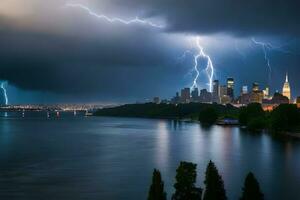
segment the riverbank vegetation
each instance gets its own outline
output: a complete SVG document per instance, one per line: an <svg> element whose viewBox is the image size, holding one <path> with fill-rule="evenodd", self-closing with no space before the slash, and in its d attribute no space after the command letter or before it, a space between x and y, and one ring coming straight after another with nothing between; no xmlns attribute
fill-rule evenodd
<svg viewBox="0 0 300 200"><path fill-rule="evenodd" d="M214 163L210 161L207 166L205 174L205 179L204 181L205 189L196 186L196 181L197 173L196 169L197 165L193 163L187 162L180 162L180 164L176 171L175 183L174 185L175 191L171 198L173 200L228 200L224 184L222 177L219 173L217 168ZM253 173L250 172L246 177L244 184L241 190L241 195L240 200L263 200L264 196L261 190L258 182L255 177ZM147 200L167 200L167 195L164 189L164 183L159 172L156 168L153 173L152 182L149 191Z"/></svg>
<svg viewBox="0 0 300 200"><path fill-rule="evenodd" d="M240 109L239 117L239 121L241 125L247 127L247 129L254 131L265 129L268 129L275 132L296 132L300 130L300 111L295 104L282 104L277 107L273 110L269 112L264 112L260 104L254 103L256 104L250 104L247 106Z"/></svg>
<svg viewBox="0 0 300 200"><path fill-rule="evenodd" d="M217 118L232 117L238 118L239 109L231 105L210 104L198 103L180 104L176 105L172 104L164 104L147 103L143 104L128 104L116 107L110 108L106 108L96 111L95 116L105 116L128 117L136 117L155 118L159 118L182 119L189 119L198 120L201 113L204 115L212 111L217 114ZM215 120L212 121L214 124Z"/></svg>
<svg viewBox="0 0 300 200"><path fill-rule="evenodd" d="M94 115L99 116L133 117L154 118L179 119L188 119L196 121L200 121L203 125L209 126L215 124L226 124L226 123L217 123L222 122L235 119L236 123L229 122L228 124L234 124L238 123L249 130L254 131L259 131L266 129L276 132L300 132L300 111L295 104L281 104L272 111L263 111L261 104L253 103L243 107L237 108L231 105L209 104L198 103L180 104L176 105L172 104L162 104L147 103L143 104L128 104L116 107L100 109Z"/></svg>

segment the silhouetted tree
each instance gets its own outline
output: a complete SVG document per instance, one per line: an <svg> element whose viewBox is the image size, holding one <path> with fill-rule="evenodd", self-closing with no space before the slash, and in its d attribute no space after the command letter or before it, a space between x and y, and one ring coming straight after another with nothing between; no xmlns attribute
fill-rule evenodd
<svg viewBox="0 0 300 200"><path fill-rule="evenodd" d="M199 121L206 125L210 125L214 124L217 120L218 118L218 114L216 110L212 107L207 107L200 111L199 116Z"/></svg>
<svg viewBox="0 0 300 200"><path fill-rule="evenodd" d="M211 106L219 115L227 115L238 116L239 109L235 107L231 106L226 106L218 104L191 103L185 104L166 104L162 103L158 104L152 103L145 103L143 104L128 104L119 106L100 109L95 112L94 115L99 116L112 116L135 117L139 117L162 118L188 118L192 117L198 120L199 112Z"/></svg>
<svg viewBox="0 0 300 200"><path fill-rule="evenodd" d="M206 170L205 179L204 183L206 186L204 194L203 200L225 200L227 199L226 192L224 188L224 183L221 176L219 174L217 169L215 165L211 160L208 165Z"/></svg>
<svg viewBox="0 0 300 200"><path fill-rule="evenodd" d="M264 128L266 125L266 119L264 110L262 108L261 104L257 103L251 103L246 107L242 107L240 110L239 117L239 121L241 125L243 125L247 126L248 129L253 130L258 130Z"/></svg>
<svg viewBox="0 0 300 200"><path fill-rule="evenodd" d="M148 200L166 200L166 194L164 190L164 184L161 177L161 173L158 170L154 169L152 179L152 183L149 190L148 196Z"/></svg>
<svg viewBox="0 0 300 200"><path fill-rule="evenodd" d="M179 166L176 171L177 172L176 177L176 182L174 186L176 190L172 197L172 200L201 200L202 193L202 189L200 188L195 187L196 177L197 176L196 167L197 165L192 163L186 162L181 162Z"/></svg>
<svg viewBox="0 0 300 200"><path fill-rule="evenodd" d="M271 128L278 131L283 131L290 130L294 128L300 124L299 115L299 110L298 110L296 105L290 104L281 104L271 112L271 117L270 121L271 125Z"/></svg>
<svg viewBox="0 0 300 200"><path fill-rule="evenodd" d="M259 184L255 177L254 177L253 173L250 172L247 176L245 180L244 186L242 190L243 190L242 197L241 196L240 200L263 200L264 198L264 196L260 189Z"/></svg>
<svg viewBox="0 0 300 200"><path fill-rule="evenodd" d="M167 195L164 190L164 182L162 181L160 172L158 170L154 169L152 177L152 183L149 190L148 196L148 200L165 200L167 199Z"/></svg>

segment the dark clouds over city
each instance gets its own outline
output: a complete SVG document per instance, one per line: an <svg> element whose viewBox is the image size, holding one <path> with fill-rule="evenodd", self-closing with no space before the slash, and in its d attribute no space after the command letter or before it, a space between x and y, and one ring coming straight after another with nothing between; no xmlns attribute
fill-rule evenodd
<svg viewBox="0 0 300 200"><path fill-rule="evenodd" d="M7 80L9 84L15 88L12 92L27 95L33 94L34 98L27 98L27 101L44 103L51 102L121 102L141 100L155 96L170 97L182 87L191 86L195 73L193 69L193 56L188 54L184 58L180 56L187 50L197 52L194 40L194 36L200 36L202 45L207 54L211 56L216 70L215 78L225 81L227 75L236 78L236 90L240 90L241 85L250 84L255 81L260 82L262 87L268 83L268 71L261 46L254 44L251 40L252 36L259 41L272 44L275 49L267 51L272 68L272 79L270 83L273 90L281 90L285 72L289 72L293 96L300 95L300 84L297 80L299 72L300 54L300 13L296 11L300 6L298 1L275 1L199 0L172 1L168 0L75 0L70 3L79 3L87 6L95 12L112 17L120 17L126 19L131 19L137 16L167 26L163 29L139 24L125 25L117 22L111 23L90 15L84 9L65 7L67 1L55 0L48 2L40 0L1 0L0 7L0 79ZM198 83L201 88L207 87L208 81L204 72L200 74ZM11 102L22 103L22 95L12 94ZM205 69L202 64L200 70Z"/></svg>

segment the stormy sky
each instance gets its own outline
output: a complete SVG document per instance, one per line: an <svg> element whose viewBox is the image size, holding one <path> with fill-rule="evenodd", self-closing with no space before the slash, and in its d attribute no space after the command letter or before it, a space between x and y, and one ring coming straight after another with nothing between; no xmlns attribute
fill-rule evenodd
<svg viewBox="0 0 300 200"><path fill-rule="evenodd" d="M269 84L273 92L282 89L285 73L289 72L293 98L300 95L300 25L300 2L295 0L254 0L250 1L232 0L96 0L76 0L72 1L56 0L47 1L41 0L0 0L0 80L8 82L8 92L10 103L34 103L129 102L140 101L157 96L164 98L170 98L183 87L190 87L196 74L194 70L194 55L199 51L194 40L199 35L201 45L207 55L211 57L215 70L214 78L224 83L228 76L235 78L237 95L242 85L251 86L252 82L259 82L262 88ZM86 6L96 13L128 20L137 17L165 27L159 28L137 23L127 25L119 22L111 22L91 15L82 8L65 6L71 3ZM205 69L206 59L199 59L200 75L198 81L199 89L208 88L208 80ZM253 43L253 39L266 44L265 49L271 67L267 66L263 46Z"/></svg>

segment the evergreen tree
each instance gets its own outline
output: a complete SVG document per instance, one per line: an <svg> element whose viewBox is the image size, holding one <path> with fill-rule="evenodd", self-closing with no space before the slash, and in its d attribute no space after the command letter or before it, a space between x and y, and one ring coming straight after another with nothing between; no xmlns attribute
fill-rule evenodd
<svg viewBox="0 0 300 200"><path fill-rule="evenodd" d="M202 189L200 188L195 187L196 177L197 176L196 167L197 165L192 163L186 162L181 162L179 166L176 171L177 171L176 178L176 182L174 186L176 190L172 197L172 200L201 200L202 193Z"/></svg>
<svg viewBox="0 0 300 200"><path fill-rule="evenodd" d="M158 170L154 169L152 179L152 183L149 190L148 196L148 200L166 200L166 193L164 191L164 184L161 177L161 173Z"/></svg>
<svg viewBox="0 0 300 200"><path fill-rule="evenodd" d="M206 188L204 194L203 200L227 200L226 192L224 188L224 183L221 176L219 174L217 169L215 165L212 161L210 161L207 167L206 172L204 184L206 185Z"/></svg>
<svg viewBox="0 0 300 200"><path fill-rule="evenodd" d="M245 180L244 186L242 190L243 190L242 197L241 196L240 200L263 200L264 198L264 196L260 189L259 183L258 182L253 174L253 173L250 172L247 176Z"/></svg>

